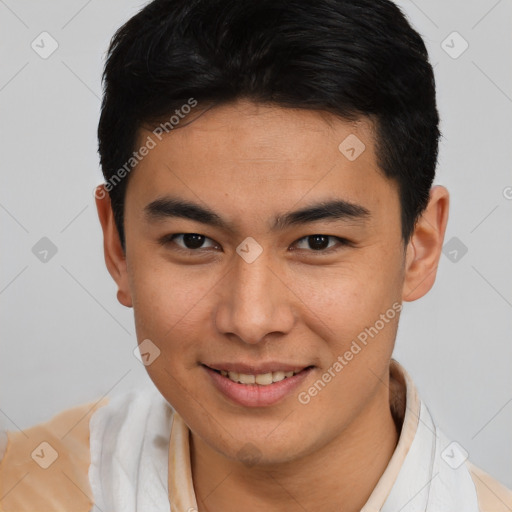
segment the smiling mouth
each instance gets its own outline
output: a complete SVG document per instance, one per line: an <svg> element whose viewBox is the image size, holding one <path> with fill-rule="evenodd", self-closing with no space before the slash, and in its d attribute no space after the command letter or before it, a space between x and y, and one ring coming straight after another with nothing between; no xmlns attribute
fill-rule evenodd
<svg viewBox="0 0 512 512"><path fill-rule="evenodd" d="M292 377L306 370L313 368L312 366L305 367L296 371L284 371L280 370L271 372L256 374L246 374L233 371L219 370L206 366L208 368L225 377L233 382L248 385L268 386L277 382L279 382Z"/></svg>

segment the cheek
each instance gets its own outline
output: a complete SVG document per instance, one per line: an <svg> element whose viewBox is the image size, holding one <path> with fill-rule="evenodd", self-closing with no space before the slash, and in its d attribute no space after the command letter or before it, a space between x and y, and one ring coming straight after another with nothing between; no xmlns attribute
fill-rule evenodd
<svg viewBox="0 0 512 512"><path fill-rule="evenodd" d="M289 278L290 287L303 303L303 313L313 321L324 323L331 336L336 333L345 337L377 320L380 314L385 312L400 295L399 282L400 272L393 255L383 255L382 258L372 257L372 253L378 252L368 250L366 254L361 253L354 258L339 265L321 268L314 268L299 272Z"/></svg>
<svg viewBox="0 0 512 512"><path fill-rule="evenodd" d="M336 376L331 387L332 396L326 393L325 399L343 396L350 402L350 396L363 398L376 384L377 375L383 377L393 350L397 329L401 296L398 284L400 280L400 268L393 263L393 257L389 256L382 264L367 264L337 271L324 283L323 292L317 291L309 295L311 307L316 311L323 324L329 327L326 339L329 350L329 358L323 371L330 369ZM331 366L342 357L343 370L337 372ZM365 400L356 400L355 403L360 403ZM320 325L317 319L316 326Z"/></svg>
<svg viewBox="0 0 512 512"><path fill-rule="evenodd" d="M135 324L138 342L148 339L159 349L159 356L145 368L149 376L165 398L177 409L186 411L190 405L191 397L199 394L195 380L191 375L196 375L199 370L197 363L197 341L205 338L204 328L205 324L205 301L201 300L211 287L201 282L167 262L155 262L148 258L141 258L131 264L131 282Z"/></svg>
<svg viewBox="0 0 512 512"><path fill-rule="evenodd" d="M146 338L154 339L155 343L160 346L162 350L178 350L186 346L187 338L179 333L187 332L189 339L203 322L197 317L202 315L202 300L208 293L212 286L206 272L202 272L202 279L199 267L180 268L165 261L161 258L157 259L136 253L129 266L130 280L136 328L139 341Z"/></svg>

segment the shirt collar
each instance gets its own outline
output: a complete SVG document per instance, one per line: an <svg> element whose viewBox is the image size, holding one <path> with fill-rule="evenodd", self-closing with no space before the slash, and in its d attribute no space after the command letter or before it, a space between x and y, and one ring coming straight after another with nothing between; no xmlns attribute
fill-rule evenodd
<svg viewBox="0 0 512 512"><path fill-rule="evenodd" d="M373 512L381 510L389 496L403 466L417 432L420 414L421 403L415 385L410 376L396 360L391 360L390 369L390 406L393 417L400 433L399 440L392 456L385 470L361 512Z"/></svg>

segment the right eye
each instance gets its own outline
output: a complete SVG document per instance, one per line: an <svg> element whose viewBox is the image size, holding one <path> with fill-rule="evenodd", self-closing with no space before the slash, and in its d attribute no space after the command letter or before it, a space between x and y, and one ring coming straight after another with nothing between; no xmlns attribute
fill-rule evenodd
<svg viewBox="0 0 512 512"><path fill-rule="evenodd" d="M219 247L219 245L213 240L203 235L195 233L177 233L166 235L159 240L160 244L170 248L172 250L176 250L179 252L184 252L188 253L199 252L200 249L206 249L202 246L207 240L211 243L210 247ZM176 246L173 249L172 245Z"/></svg>

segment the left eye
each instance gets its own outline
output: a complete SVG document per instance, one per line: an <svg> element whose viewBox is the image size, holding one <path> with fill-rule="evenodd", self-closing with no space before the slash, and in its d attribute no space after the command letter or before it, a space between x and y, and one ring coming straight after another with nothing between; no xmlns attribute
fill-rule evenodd
<svg viewBox="0 0 512 512"><path fill-rule="evenodd" d="M295 243L298 245L302 243L306 245L306 250L311 250L317 252L328 252L336 246L337 244L329 245L329 238L332 241L338 241L341 245L345 245L349 242L339 237L319 234L314 235L310 235L300 239Z"/></svg>

